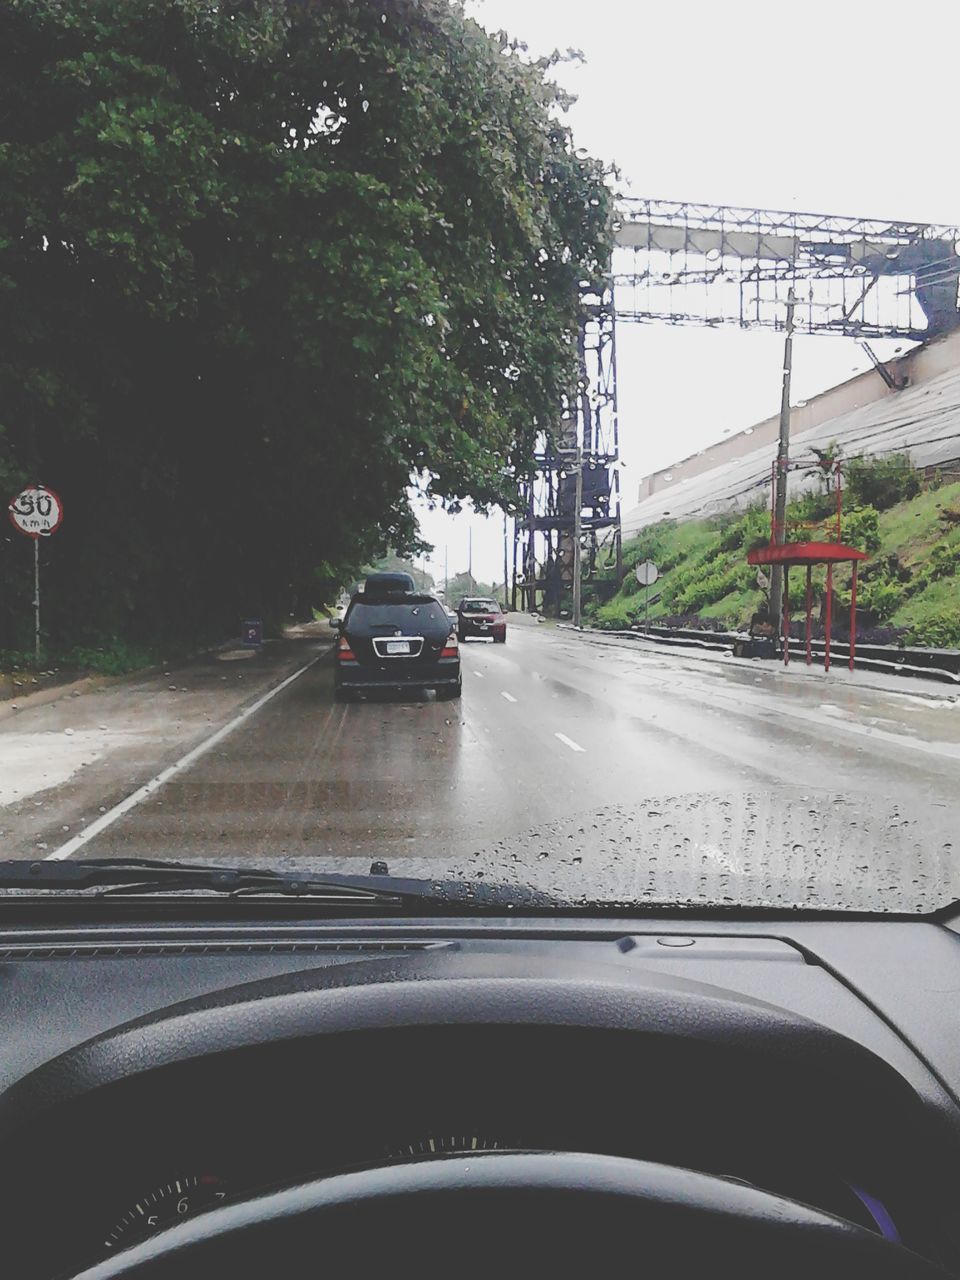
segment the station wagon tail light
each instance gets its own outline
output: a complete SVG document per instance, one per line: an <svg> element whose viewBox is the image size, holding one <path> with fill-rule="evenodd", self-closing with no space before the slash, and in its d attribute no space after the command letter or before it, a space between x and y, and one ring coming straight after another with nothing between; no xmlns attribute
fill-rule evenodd
<svg viewBox="0 0 960 1280"><path fill-rule="evenodd" d="M445 642L440 654L440 658L448 658L457 657L459 653L459 642L455 633L451 633Z"/></svg>
<svg viewBox="0 0 960 1280"><path fill-rule="evenodd" d="M350 646L349 642L345 636L341 636L338 641L336 653L337 660L348 661L356 661L356 656Z"/></svg>

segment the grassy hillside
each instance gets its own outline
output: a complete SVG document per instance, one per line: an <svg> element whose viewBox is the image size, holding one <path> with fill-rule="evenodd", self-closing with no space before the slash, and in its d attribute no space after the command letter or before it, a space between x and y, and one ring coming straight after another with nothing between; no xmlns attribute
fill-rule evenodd
<svg viewBox="0 0 960 1280"><path fill-rule="evenodd" d="M849 464L844 512L844 540L868 552L871 560L861 568L858 619L866 628L886 628L911 643L945 646L960 645L960 482L923 488L905 458L868 462L853 459ZM647 529L624 546L624 562L629 571L619 591L604 604L591 597L586 609L589 622L612 629L628 626L643 615L643 592L631 572L636 562L651 558L661 569L661 579L650 594L660 596L650 607L650 618L715 620L729 627L744 625L765 600L754 569L745 562L748 551L769 541L769 517L765 506L738 515L683 523L668 520ZM793 541L817 537L816 522L829 519L834 500L829 493L807 495L788 508L788 519L810 526L790 533ZM835 574L837 604L849 603L849 573ZM821 606L826 573L815 572L816 608Z"/></svg>

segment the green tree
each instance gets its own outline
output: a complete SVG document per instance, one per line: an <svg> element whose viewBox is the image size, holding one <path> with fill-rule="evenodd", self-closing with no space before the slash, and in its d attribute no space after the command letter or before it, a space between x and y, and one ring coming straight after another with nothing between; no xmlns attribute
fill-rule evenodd
<svg viewBox="0 0 960 1280"><path fill-rule="evenodd" d="M418 590L426 592L433 592L436 585L434 577L423 569L412 559L391 552L365 567L364 575L368 572L400 572L409 573L412 577ZM352 584L355 590L359 585L359 578Z"/></svg>
<svg viewBox="0 0 960 1280"><path fill-rule="evenodd" d="M64 529L43 548L47 621L55 638L215 631L251 610L268 617L305 611L319 584L339 580L390 545L405 552L416 538L407 492L412 473L437 501L511 502L536 432L554 426L571 375L577 282L601 271L607 257L610 197L600 165L574 151L547 61L532 63L504 39L491 38L447 0L324 0L254 0L229 6L196 0L9 0L0 7L0 478L7 491L34 477L62 492ZM6 536L0 561L0 644L13 643L29 597L29 549Z"/></svg>
<svg viewBox="0 0 960 1280"><path fill-rule="evenodd" d="M850 459L843 470L848 500L852 506L873 506L880 512L919 494L921 487L920 477L907 454L897 453L883 456L868 457L862 456Z"/></svg>
<svg viewBox="0 0 960 1280"><path fill-rule="evenodd" d="M450 607L455 608L460 599L466 596L493 597L494 593L492 585L479 581L467 572L463 572L450 577L445 598Z"/></svg>

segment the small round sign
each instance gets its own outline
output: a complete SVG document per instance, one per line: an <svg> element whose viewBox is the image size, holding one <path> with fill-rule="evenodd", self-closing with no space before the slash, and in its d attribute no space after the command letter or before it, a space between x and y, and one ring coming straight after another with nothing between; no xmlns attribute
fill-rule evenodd
<svg viewBox="0 0 960 1280"><path fill-rule="evenodd" d="M635 568L635 575L637 580L640 585L649 587L657 581L659 576L659 571L656 565L651 561L647 560L637 564Z"/></svg>
<svg viewBox="0 0 960 1280"><path fill-rule="evenodd" d="M34 485L24 489L10 501L8 508L9 517L15 528L28 537L37 538L53 534L59 527L63 518L63 504L58 495L52 490L41 485Z"/></svg>

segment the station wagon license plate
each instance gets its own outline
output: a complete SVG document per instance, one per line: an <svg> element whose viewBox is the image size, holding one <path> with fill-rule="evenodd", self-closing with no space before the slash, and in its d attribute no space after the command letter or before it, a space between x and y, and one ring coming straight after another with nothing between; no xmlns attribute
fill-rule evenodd
<svg viewBox="0 0 960 1280"><path fill-rule="evenodd" d="M386 655L394 655L409 654L411 651L410 646L410 642L406 640L401 640L397 641L387 641L385 647Z"/></svg>

